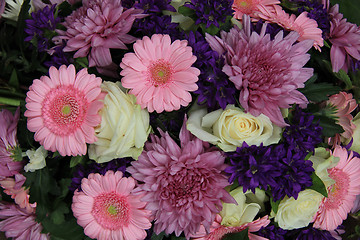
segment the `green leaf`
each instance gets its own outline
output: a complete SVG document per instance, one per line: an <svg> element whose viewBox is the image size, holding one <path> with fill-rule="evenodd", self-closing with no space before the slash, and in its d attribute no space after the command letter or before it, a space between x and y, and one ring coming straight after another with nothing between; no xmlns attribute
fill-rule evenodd
<svg viewBox="0 0 360 240"><path fill-rule="evenodd" d="M178 8L178 12L183 15L186 16L187 16L194 19L195 21L196 19L196 15L195 10L192 9L185 6L181 6Z"/></svg>
<svg viewBox="0 0 360 240"><path fill-rule="evenodd" d="M87 57L83 57L81 58L77 58L73 61L75 61L75 65L77 69L86 68L88 68L88 61Z"/></svg>
<svg viewBox="0 0 360 240"><path fill-rule="evenodd" d="M274 203L272 196L270 199L270 204L272 209L275 214L277 213L279 204L280 204L280 199L275 202Z"/></svg>
<svg viewBox="0 0 360 240"><path fill-rule="evenodd" d="M60 185L60 189L61 193L59 197L60 198L65 198L69 191L69 187L72 181L70 178L64 178L62 179L61 179L59 183Z"/></svg>
<svg viewBox="0 0 360 240"><path fill-rule="evenodd" d="M55 224L62 224L65 220L65 214L66 214L70 212L68 207L66 203L65 202L61 202L51 214L51 219L54 223Z"/></svg>
<svg viewBox="0 0 360 240"><path fill-rule="evenodd" d="M162 232L158 235L157 236L154 232L153 235L151 236L151 240L162 240L164 237L165 236L165 232Z"/></svg>
<svg viewBox="0 0 360 240"><path fill-rule="evenodd" d="M15 106L20 106L21 102L21 100L9 98L4 97L0 97L0 105L2 104L6 105Z"/></svg>
<svg viewBox="0 0 360 240"><path fill-rule="evenodd" d="M85 237L83 232L83 228L79 226L76 222L76 220L73 216L70 220L68 219L61 224L55 224L50 220L52 219L47 218L43 221L41 223L44 228L44 232L50 232L51 238L55 237L59 239L69 240L73 240L84 239Z"/></svg>
<svg viewBox="0 0 360 240"><path fill-rule="evenodd" d="M331 3L332 5L339 4L339 12L343 14L345 19L346 17L348 21L349 22L354 23L358 25L359 27L360 23L360 13L359 15L360 9L359 0L331 0Z"/></svg>
<svg viewBox="0 0 360 240"><path fill-rule="evenodd" d="M200 26L204 33L209 33L211 35L216 35L220 30L219 28L212 24L211 23L210 27L206 28L206 24L205 23L201 23L203 24L200 24Z"/></svg>
<svg viewBox="0 0 360 240"><path fill-rule="evenodd" d="M326 188L322 180L313 172L311 177L313 185L308 188L316 191L323 195L323 196L328 197L327 189Z"/></svg>
<svg viewBox="0 0 360 240"><path fill-rule="evenodd" d="M80 164L84 163L86 159L85 155L78 155L76 156L71 158L70 164L70 168L72 168L79 164Z"/></svg>
<svg viewBox="0 0 360 240"><path fill-rule="evenodd" d="M20 88L19 87L19 81L17 75L15 67L12 72L8 83L9 85L10 86L16 89Z"/></svg>
<svg viewBox="0 0 360 240"><path fill-rule="evenodd" d="M335 120L326 116L315 116L314 120L315 119L317 119L319 120L319 124L323 129L323 131L322 132L325 137L334 137L336 133L340 133L344 132L344 130L341 126L337 124Z"/></svg>
<svg viewBox="0 0 360 240"><path fill-rule="evenodd" d="M224 240L249 240L248 233L248 228L240 232L236 233L231 233L226 235L221 239Z"/></svg>
<svg viewBox="0 0 360 240"><path fill-rule="evenodd" d="M299 89L300 92L304 94L309 101L315 102L319 102L323 101L328 100L328 96L334 94L338 93L341 89L340 87L332 85L333 84L327 83L322 83L324 82L319 83L315 83L317 76L315 73L305 84L305 88Z"/></svg>
<svg viewBox="0 0 360 240"><path fill-rule="evenodd" d="M25 20L29 17L30 1L31 0L25 0L22 5L18 16L17 27L17 36L16 38L20 47L21 52L23 52L24 34L25 34L24 29L26 25Z"/></svg>
<svg viewBox="0 0 360 240"><path fill-rule="evenodd" d="M345 83L345 90L349 90L352 89L352 83L350 78L347 73L343 70L342 69L338 71L340 72L333 72L334 75L339 79Z"/></svg>
<svg viewBox="0 0 360 240"><path fill-rule="evenodd" d="M239 187L238 181L235 181L230 187L229 193L230 192L235 189Z"/></svg>

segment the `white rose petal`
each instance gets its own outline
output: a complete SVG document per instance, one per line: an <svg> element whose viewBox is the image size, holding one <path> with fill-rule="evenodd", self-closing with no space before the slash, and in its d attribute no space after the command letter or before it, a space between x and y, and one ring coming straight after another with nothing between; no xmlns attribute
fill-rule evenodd
<svg viewBox="0 0 360 240"><path fill-rule="evenodd" d="M149 122L149 114L147 110L141 109L140 105L136 104L136 99L133 95L125 93L120 83L104 82L101 87L105 91L108 93L104 100L104 106L100 113L102 120L101 124L95 130L98 141L90 145L89 150L89 157L99 163L111 161L111 160L117 158L130 157L137 159L141 153L151 129Z"/></svg>
<svg viewBox="0 0 360 240"><path fill-rule="evenodd" d="M48 151L43 148L45 147L41 146L36 150L27 150L26 153L27 157L31 160L30 161L26 166L25 164L24 169L27 173L28 171L33 172L36 170L38 170L44 168L46 165L45 157L46 158L48 154Z"/></svg>

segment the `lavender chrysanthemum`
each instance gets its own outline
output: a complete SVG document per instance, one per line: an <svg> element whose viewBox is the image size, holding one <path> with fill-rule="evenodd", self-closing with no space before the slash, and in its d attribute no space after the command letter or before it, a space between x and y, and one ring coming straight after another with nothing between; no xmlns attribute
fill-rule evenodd
<svg viewBox="0 0 360 240"><path fill-rule="evenodd" d="M221 55L225 57L225 64L222 70L229 76L229 80L233 82L237 90L239 90L239 103L245 110L255 116L262 114L268 116L273 123L282 127L287 126L281 113L281 108L289 108L291 104L297 103L305 107L308 101L304 95L296 89L304 87L304 83L313 75L313 69L303 67L311 57L307 52L313 46L313 41L307 40L296 43L300 35L294 31L290 33L284 38L281 30L272 41L270 35L265 33L264 25L260 34L251 31L251 25L249 17L244 15L243 22L243 29L233 28L228 32L221 32L221 38L207 34L206 39L209 43L211 48L216 51Z"/></svg>
<svg viewBox="0 0 360 240"><path fill-rule="evenodd" d="M255 32L254 31L259 34L261 34L262 29L264 25L265 24L266 24L266 27L265 34L269 34L272 41L274 39L277 34L281 31L283 31L284 37L288 35L289 31L283 28L277 24L272 23L263 23L265 22L261 19L255 23L252 23L251 26L251 32Z"/></svg>
<svg viewBox="0 0 360 240"><path fill-rule="evenodd" d="M161 138L151 134L151 142L147 142L144 150L137 160L132 162L132 166L127 169L137 181L141 182L136 190L140 194L144 194L143 200L148 202L147 209L151 210L155 219L154 228L154 232L158 234L163 231L167 234L175 233L178 237L183 231L187 239L199 230L200 225L203 225L208 231L217 214L222 210L222 202L235 203L235 201L224 188L229 184L223 172L226 166L224 162L225 158L223 153L213 148L209 148L209 144L193 136L186 128L185 121L179 134L181 147L170 137L168 133L161 132Z"/></svg>
<svg viewBox="0 0 360 240"><path fill-rule="evenodd" d="M286 121L289 125L285 129L282 136L286 144L294 147L296 151L307 152L305 151L314 152L316 145L322 142L322 128L318 122L314 124L314 117L312 114L303 112L297 105L296 107L291 113L291 117L290 121Z"/></svg>
<svg viewBox="0 0 360 240"><path fill-rule="evenodd" d="M235 104L235 99L234 95L236 90L234 84L230 81L228 79L227 75L221 70L224 65L224 60L220 58L217 52L211 49L209 45L206 41L202 34L198 32L191 32L185 37L188 41L188 44L193 48L193 52L197 59L193 65L201 71L197 84L199 88L195 93L199 94L198 101L199 104L206 104L209 109L214 110L220 107L225 109L228 104Z"/></svg>
<svg viewBox="0 0 360 240"><path fill-rule="evenodd" d="M25 20L26 24L25 32L28 36L24 40L28 42L33 41L33 43L37 48L38 52L43 52L49 49L51 43L51 39L55 34L56 25L61 22L61 18L55 15L54 14L56 5L52 5L51 7L47 6L42 9L35 12L31 13L31 17L32 18Z"/></svg>
<svg viewBox="0 0 360 240"><path fill-rule="evenodd" d="M129 177L130 175L126 170L127 165L131 162L131 158L122 158L120 159L115 159L109 162L105 163L99 163L93 162L90 164L86 166L82 165L81 164L77 166L74 173L73 172L73 176L71 184L69 188L70 191L75 191L77 188L80 192L81 190L81 181L83 178L87 178L90 173L98 173L102 175L106 175L104 174L109 170L111 170L115 172L117 171L121 171L124 175L125 177Z"/></svg>
<svg viewBox="0 0 360 240"><path fill-rule="evenodd" d="M253 145L249 147L245 141L242 146L237 148L236 152L227 153L227 155L230 159L231 164L224 171L232 175L228 178L230 183L234 182L236 178L240 186L243 186L244 193L249 189L255 193L255 188L268 189L268 185L273 186L278 186L275 179L282 174L277 157L273 157L274 153L271 148L271 146L263 146L262 144L259 146Z"/></svg>
<svg viewBox="0 0 360 240"><path fill-rule="evenodd" d="M184 6L194 10L196 15L196 19L195 24L197 25L201 24L205 24L207 29L212 25L218 28L220 27L219 23L224 23L227 17L233 15L232 5L233 1L227 0L191 0L191 2L185 3Z"/></svg>

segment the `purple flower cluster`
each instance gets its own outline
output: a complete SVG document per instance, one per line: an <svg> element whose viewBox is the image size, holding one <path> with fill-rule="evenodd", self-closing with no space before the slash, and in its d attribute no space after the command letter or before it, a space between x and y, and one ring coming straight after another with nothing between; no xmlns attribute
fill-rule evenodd
<svg viewBox="0 0 360 240"><path fill-rule="evenodd" d="M121 171L124 175L124 176L129 177L130 175L127 171L126 173L126 168L132 160L132 158L122 158L120 159L115 159L109 162L105 163L99 163L93 162L89 164L86 166L79 164L76 168L73 174L73 176L71 184L69 187L70 192L71 191L75 191L77 189L81 191L81 181L83 178L87 178L90 173L98 173L104 176L107 171L111 170L115 172L117 171Z"/></svg>
<svg viewBox="0 0 360 240"><path fill-rule="evenodd" d="M286 122L290 125L285 128L282 136L286 144L293 147L295 151L304 152L314 152L315 146L322 142L321 135L322 137L322 127L320 127L319 123L314 123L314 117L312 114L303 112L297 105L294 110L289 114L291 114L290 118Z"/></svg>
<svg viewBox="0 0 360 240"><path fill-rule="evenodd" d="M214 110L220 107L225 109L228 104L235 104L235 88L233 83L229 81L227 75L221 70L224 65L224 59L219 57L218 53L212 50L202 34L198 32L193 32L191 31L185 38L193 49L193 52L197 59L193 66L197 68L201 71L197 84L199 89L195 93L199 95L198 100L198 104L206 104L209 110Z"/></svg>
<svg viewBox="0 0 360 240"><path fill-rule="evenodd" d="M312 185L312 181L311 176L314 171L311 161L305 160L306 152L304 153L296 151L292 148L282 144L271 146L249 146L244 142L242 147L237 148L236 152L227 153L227 155L230 159L230 166L224 170L230 174L229 181L231 183L237 179L240 186L243 186L244 192L249 189L254 192L257 187L266 190L270 187L271 193L274 201L281 199L286 195L292 197L297 198L299 192Z"/></svg>
<svg viewBox="0 0 360 240"><path fill-rule="evenodd" d="M286 234L288 231L281 228L277 227L272 223L271 223L265 227L262 227L257 233L256 231L256 235L261 236L270 240L285 240L286 238Z"/></svg>
<svg viewBox="0 0 360 240"><path fill-rule="evenodd" d="M25 19L26 25L25 32L28 36L24 40L28 42L32 42L35 46L39 52L43 52L49 49L50 44L51 40L55 33L56 25L61 22L61 18L54 15L56 5L52 5L50 8L47 6L42 9L35 12L31 13L31 18L26 20Z"/></svg>
<svg viewBox="0 0 360 240"><path fill-rule="evenodd" d="M136 29L136 33L141 33L141 36L150 36L154 34L169 34L173 40L178 39L183 37L181 32L178 28L178 23L171 23L171 16L162 14L162 11L166 10L169 11L174 12L176 11L174 7L170 5L171 0L141 0L132 6L137 9L142 9L144 14L148 14L148 16L144 18L135 20L134 25L134 29Z"/></svg>
<svg viewBox="0 0 360 240"><path fill-rule="evenodd" d="M291 230L293 231L288 231L287 235L288 239L305 240L310 240L308 239L315 240L333 240L337 239L333 237L329 231L317 229L311 226L306 228Z"/></svg>
<svg viewBox="0 0 360 240"><path fill-rule="evenodd" d="M221 23L225 22L227 17L233 15L232 5L233 1L227 0L191 0L191 2L185 3L184 6L194 10L196 15L196 19L195 24L197 25L201 24L205 24L207 29L212 25L213 25L219 28Z"/></svg>

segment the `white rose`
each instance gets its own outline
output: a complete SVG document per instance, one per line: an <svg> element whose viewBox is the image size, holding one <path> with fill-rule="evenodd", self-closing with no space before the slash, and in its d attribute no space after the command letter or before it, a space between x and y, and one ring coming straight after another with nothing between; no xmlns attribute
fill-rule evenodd
<svg viewBox="0 0 360 240"><path fill-rule="evenodd" d="M135 96L124 92L121 88L120 82L115 83L111 82L104 82L101 87L103 91L108 93L104 100L104 107L101 109L100 114L102 118L101 124L94 130L98 141L90 145L89 150L89 157L99 163L111 161L111 160L117 158L130 157L137 159L142 151L151 129L149 123L149 114L147 110L141 109L140 105L136 104L136 100Z"/></svg>
<svg viewBox="0 0 360 240"><path fill-rule="evenodd" d="M43 168L46 166L46 162L45 158L47 157L48 153L48 151L43 148L45 147L41 146L36 150L28 150L27 149L26 154L29 159L30 160L28 164L24 166L24 169L27 173L28 171L33 172L36 170L38 170Z"/></svg>
<svg viewBox="0 0 360 240"><path fill-rule="evenodd" d="M320 204L324 196L315 191L310 189L305 190L300 192L296 201L293 197L289 198L287 196L279 203L278 210L275 217L275 222L277 222L282 229L289 230L301 228L308 226L317 212Z"/></svg>
<svg viewBox="0 0 360 240"><path fill-rule="evenodd" d="M228 105L225 110L221 109L208 113L206 109L196 107L190 112L188 121L187 122L187 129L193 134L200 139L219 146L225 152L235 151L237 147L241 147L244 141L249 145L255 145L259 146L262 142L264 146L266 146L274 143L278 143L281 137L281 128L273 124L268 117L262 114L257 117L243 111L233 105Z"/></svg>
<svg viewBox="0 0 360 240"><path fill-rule="evenodd" d="M358 113L353 119L352 121L353 123L356 127L354 131L352 136L353 140L352 144L350 148L350 150L355 151L359 153L360 153L360 113ZM348 139L347 143L349 143L351 139Z"/></svg>
<svg viewBox="0 0 360 240"><path fill-rule="evenodd" d="M243 187L238 187L230 192L230 194L236 201L238 205L235 204L223 203L223 207L220 213L222 220L221 225L234 227L242 225L246 223L252 222L262 207L264 202L266 198L265 192L257 188L254 195L249 189L245 194L243 191Z"/></svg>

